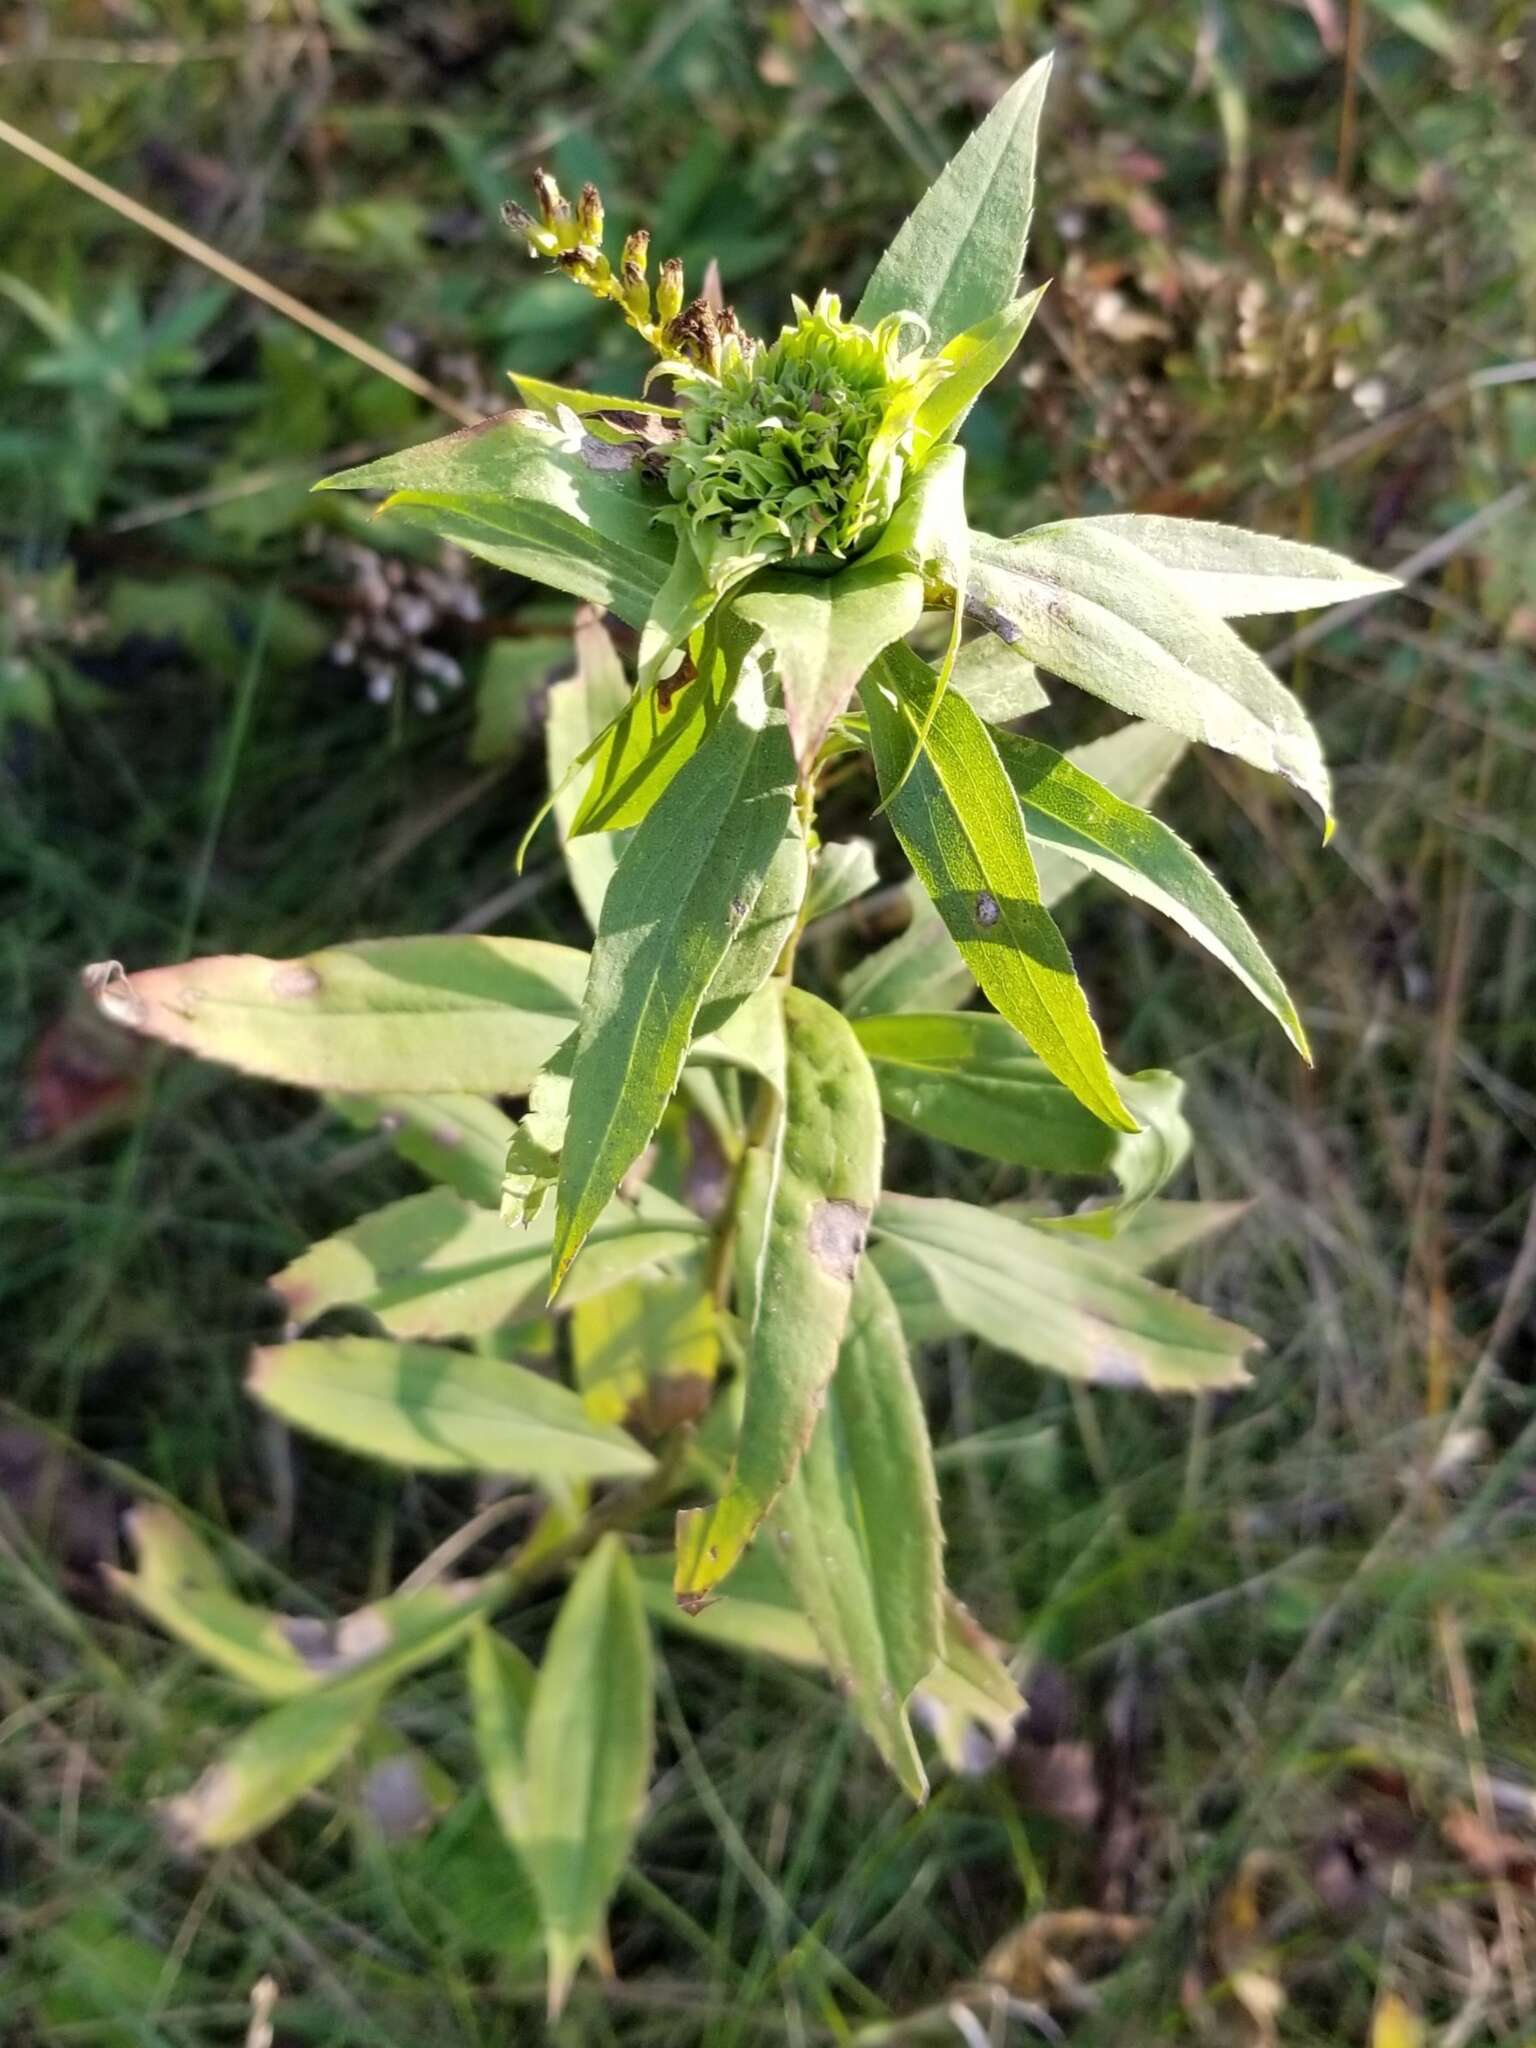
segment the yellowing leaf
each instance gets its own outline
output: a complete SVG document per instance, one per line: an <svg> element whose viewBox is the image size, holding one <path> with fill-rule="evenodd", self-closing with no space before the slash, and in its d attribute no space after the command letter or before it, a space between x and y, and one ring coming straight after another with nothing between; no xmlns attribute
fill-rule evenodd
<svg viewBox="0 0 1536 2048"><path fill-rule="evenodd" d="M548 1950L550 2012L559 2014L583 1957L607 1963L605 1920L608 1901L626 1862L644 1809L653 1749L653 1674L649 1632L630 1561L618 1536L605 1536L579 1570L562 1604L533 1689L524 1734L525 1768L520 1809L512 1814L512 1839L535 1887Z"/></svg>
<svg viewBox="0 0 1536 2048"><path fill-rule="evenodd" d="M361 1454L419 1470L488 1471L556 1481L586 1478L643 1476L655 1462L639 1444L620 1430L593 1422L572 1390L503 1360L420 1344L399 1344L362 1337L302 1341L256 1351L248 1385L265 1406L298 1428Z"/></svg>
<svg viewBox="0 0 1536 2048"><path fill-rule="evenodd" d="M676 1591L683 1604L696 1604L724 1580L800 1461L835 1365L870 1214L878 1191L883 1132L875 1079L847 1021L809 992L788 986L783 996L788 1058L778 1166L767 1204L765 1243L751 1321L742 1430L728 1488L714 1508L686 1510L678 1518Z"/></svg>
<svg viewBox="0 0 1536 2048"><path fill-rule="evenodd" d="M372 1093L444 1091L520 1094L574 1025L587 970L586 956L570 948L532 940L473 935L358 941L282 962L249 955L218 956L126 976L114 963L88 972L96 1002L113 1021L201 1056L291 1085Z"/></svg>

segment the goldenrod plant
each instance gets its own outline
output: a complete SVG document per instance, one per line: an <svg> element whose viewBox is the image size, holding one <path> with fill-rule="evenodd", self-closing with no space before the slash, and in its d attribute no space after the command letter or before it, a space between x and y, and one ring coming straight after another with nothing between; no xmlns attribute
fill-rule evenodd
<svg viewBox="0 0 1536 2048"><path fill-rule="evenodd" d="M522 378L517 410L326 480L325 489L384 493L383 513L583 602L570 675L549 696L547 811L594 935L590 951L517 937L430 936L342 943L293 961L227 957L94 980L108 1014L191 1052L331 1096L353 1121L383 1127L432 1184L313 1246L272 1280L290 1327L252 1366L253 1398L301 1431L410 1470L511 1476L543 1506L501 1563L469 1580L433 1558L395 1594L327 1631L249 1605L174 1514L142 1511L128 1597L269 1704L174 1813L190 1842L220 1848L265 1826L369 1736L399 1683L426 1662L461 1656L490 1799L539 1899L556 2010L584 1958L606 1962L605 1912L643 1818L653 1742L651 1616L734 1648L826 1668L902 1786L921 1801L932 1763L913 1731L915 1703L942 1759L976 1722L1004 1733L1021 1707L1013 1676L946 1586L932 1454L912 1358L924 1343L969 1332L1006 1357L1094 1385L1176 1395L1240 1386L1255 1338L1146 1276L1228 1211L1162 1196L1190 1147L1175 1076L1112 1066L1052 909L1090 873L1167 916L1239 980L1306 1057L1303 1025L1274 965L1220 881L1146 806L1192 740L1288 779L1329 827L1329 774L1305 710L1227 621L1367 596L1390 582L1318 549L1203 522L1123 515L1066 520L1003 539L969 527L960 428L1025 338L1041 290L1021 291L1047 61L1014 84L899 230L850 318L832 293L797 301L777 338L750 336L716 291L689 297L675 260L651 278L643 232L609 260L598 193L567 199L546 175L508 219L533 256L613 305L656 354L643 397L594 395ZM819 838L818 795L866 756L911 875L909 928L833 981L803 937L875 884L872 844ZM1012 1167L1107 1179L1114 1192L1063 1212L918 1197L883 1184L885 1120ZM1132 721L1070 754L1029 735L1040 671L1099 698ZM537 1668L496 1624L531 1588L568 1587ZM337 1309L366 1317L370 1335L309 1334ZM639 636L631 681L603 615Z"/></svg>

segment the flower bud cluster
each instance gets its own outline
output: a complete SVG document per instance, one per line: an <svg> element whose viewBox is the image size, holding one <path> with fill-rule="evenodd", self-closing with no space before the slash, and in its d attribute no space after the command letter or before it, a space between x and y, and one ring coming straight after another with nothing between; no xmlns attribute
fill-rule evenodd
<svg viewBox="0 0 1536 2048"><path fill-rule="evenodd" d="M683 264L675 257L661 264L654 291L648 279L649 232L639 228L625 238L616 270L603 249L604 207L596 186L587 183L573 206L550 175L541 168L533 177L538 214L512 201L503 207L504 222L527 241L530 254L555 262L570 278L599 297L618 304L629 324L664 358L718 378L724 369L749 360L757 345L741 328L731 308L719 309L702 296L687 304Z"/></svg>

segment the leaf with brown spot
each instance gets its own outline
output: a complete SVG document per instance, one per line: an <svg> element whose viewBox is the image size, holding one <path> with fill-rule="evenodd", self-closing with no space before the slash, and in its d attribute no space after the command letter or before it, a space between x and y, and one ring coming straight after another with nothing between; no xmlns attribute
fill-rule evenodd
<svg viewBox="0 0 1536 2048"><path fill-rule="evenodd" d="M750 1248L753 1300L737 1306L750 1328L743 1423L727 1491L714 1508L686 1510L678 1518L676 1592L683 1603L698 1603L723 1582L799 1463L833 1372L849 1311L852 1278L879 1183L883 1130L875 1079L847 1021L809 992L790 986L782 993L787 1045L786 1097L779 1134L780 1160L759 1233L749 1236L744 1218L742 1240Z"/></svg>
<svg viewBox="0 0 1536 2048"><path fill-rule="evenodd" d="M451 1091L520 1094L575 1025L588 958L572 948L526 939L447 935L362 941L318 951L300 960L276 961L250 955L217 956L129 975L89 969L87 985L103 1015L122 1025L210 1060L292 1085L370 1093Z"/></svg>

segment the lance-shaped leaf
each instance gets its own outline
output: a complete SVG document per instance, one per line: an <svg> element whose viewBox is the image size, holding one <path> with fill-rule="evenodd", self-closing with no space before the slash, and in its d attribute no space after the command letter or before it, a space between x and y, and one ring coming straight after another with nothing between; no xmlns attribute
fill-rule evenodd
<svg viewBox="0 0 1536 2048"><path fill-rule="evenodd" d="M416 1470L509 1472L539 1481L642 1476L653 1468L652 1457L622 1430L593 1422L574 1392L527 1369L496 1359L433 1346L360 1338L300 1341L256 1350L248 1383L251 1393L286 1422L349 1450Z"/></svg>
<svg viewBox="0 0 1536 2048"><path fill-rule="evenodd" d="M905 930L857 964L844 979L842 1008L850 1015L945 1009L961 1004L974 992L975 981L927 894L915 878L905 888L911 918ZM1152 724L1134 724L1072 750L1067 759L1098 777L1122 799L1138 804L1149 803L1188 746L1184 739ZM996 695L987 700L986 671L992 664L973 660L988 649L1021 676L1044 704L1032 666L990 636L961 650L952 684L982 717L992 722L1039 706L1026 700L1014 712L1000 709ZM1042 904L1051 910L1087 878L1088 869L1056 847L1032 844ZM1006 675L997 679L1003 692L1009 688Z"/></svg>
<svg viewBox="0 0 1536 2048"><path fill-rule="evenodd" d="M910 916L905 929L850 970L842 983L842 1008L852 1017L911 1010L942 1009L966 1000L975 993L975 979L955 945L938 910L922 884L914 876L902 888Z"/></svg>
<svg viewBox="0 0 1536 2048"><path fill-rule="evenodd" d="M845 842L834 841L821 844L815 857L805 909L807 925L844 907L877 885L879 874L873 845L868 839L856 838Z"/></svg>
<svg viewBox="0 0 1536 2048"><path fill-rule="evenodd" d="M683 1605L696 1605L725 1578L793 1473L811 1435L837 1356L880 1172L882 1129L876 1081L851 1029L837 1012L804 990L788 986L783 993L788 1068L777 1174L768 1199L766 1232L751 1318L742 1429L727 1491L714 1508L683 1511L678 1520L676 1592Z"/></svg>
<svg viewBox="0 0 1536 2048"><path fill-rule="evenodd" d="M667 1560L653 1557L637 1561L637 1574L648 1611L681 1634L748 1656L760 1656L799 1667L824 1669L828 1659L792 1589L774 1545L765 1542L746 1554L736 1569L727 1596L690 1613L675 1602ZM973 1720L1002 1740L1026 1705L993 1645L951 1592L943 1595L939 1656L924 1678L917 1693L924 1719L929 1721L948 1761L959 1764L964 1730Z"/></svg>
<svg viewBox="0 0 1536 2048"><path fill-rule="evenodd" d="M862 675L877 654L915 627L923 608L923 576L897 559L862 560L827 578L782 573L759 577L733 604L737 613L762 633L765 654L781 684L790 736L801 773L807 773L832 723L845 710Z"/></svg>
<svg viewBox="0 0 1536 2048"><path fill-rule="evenodd" d="M736 677L736 667L720 646L718 635L706 634L697 676L634 692L620 715L593 747L591 768L569 826L570 835L620 830L638 823L712 730Z"/></svg>
<svg viewBox="0 0 1536 2048"><path fill-rule="evenodd" d="M1188 751L1189 741L1155 724L1137 721L1069 750L1066 760L1093 777L1124 802L1143 808L1149 806ZM1034 836L1030 841L1044 902L1053 909L1089 878L1089 869L1062 846ZM1001 643L994 639L989 643L1006 654Z"/></svg>
<svg viewBox="0 0 1536 2048"><path fill-rule="evenodd" d="M959 691L982 719L993 725L1004 725L1044 708L1049 700L1032 664L989 632L961 648L951 674L951 687Z"/></svg>
<svg viewBox="0 0 1536 2048"><path fill-rule="evenodd" d="M328 1105L358 1130L383 1130L395 1151L433 1180L451 1188L483 1207L494 1209L499 1205L507 1147L515 1127L511 1118L484 1097L463 1094L399 1093L381 1096L340 1094L328 1096Z"/></svg>
<svg viewBox="0 0 1536 2048"><path fill-rule="evenodd" d="M682 1421L696 1419L707 1405L721 1354L715 1303L705 1284L702 1259L696 1257L674 1273L631 1281L582 1303L572 1312L572 1374L588 1414L600 1422L631 1423L655 1438Z"/></svg>
<svg viewBox="0 0 1536 2048"><path fill-rule="evenodd" d="M759 667L749 654L734 694L706 744L685 765L635 831L607 892L584 1000L558 1190L553 1279L557 1287L580 1244L653 1132L680 1074L701 1005L734 939L750 917L785 835L792 809L794 770L782 711L768 704Z"/></svg>
<svg viewBox="0 0 1536 2048"><path fill-rule="evenodd" d="M1035 529L1007 543L975 535L968 605L972 615L1042 666L1133 716L1144 717L1291 780L1331 822L1330 785L1319 742L1302 706L1223 620L1184 594L1140 549L1094 522L1067 522Z"/></svg>
<svg viewBox="0 0 1536 2048"><path fill-rule="evenodd" d="M1047 288L1043 286L1010 302L974 326L949 339L940 354L951 367L950 373L930 394L919 409L914 426L912 461L921 463L934 444L957 433L981 392L1003 371L1017 349Z"/></svg>
<svg viewBox="0 0 1536 2048"><path fill-rule="evenodd" d="M1012 86L944 170L897 233L861 298L855 318L868 327L890 314L909 310L928 322L932 345L938 347L1002 310L1016 295L1027 246L1032 211L1036 138L1052 61L1046 56Z"/></svg>
<svg viewBox="0 0 1536 2048"><path fill-rule="evenodd" d="M185 1796L169 1803L166 1816L175 1833L193 1847L224 1847L260 1831L339 1764L367 1729L390 1687L402 1676L449 1653L511 1589L507 1574L496 1574L484 1579L442 1583L393 1595L332 1625L310 1618L286 1620L283 1625L317 1679L311 1690L288 1700L248 1728Z"/></svg>
<svg viewBox="0 0 1536 2048"><path fill-rule="evenodd" d="M784 835L771 860L752 908L736 929L726 954L710 983L694 1024L700 1037L719 1031L736 1011L766 984L797 924L807 888L808 862L804 829L798 814L792 810Z"/></svg>
<svg viewBox="0 0 1536 2048"><path fill-rule="evenodd" d="M546 728L546 763L555 819L571 884L589 924L595 931L606 890L625 842L606 836L572 838L573 824L583 795L583 785L568 776L580 756L624 714L632 699L618 655L602 622L594 613L579 618L575 633L576 674L548 689Z"/></svg>
<svg viewBox="0 0 1536 2048"><path fill-rule="evenodd" d="M521 1093L575 1024L587 969L586 956L574 949L533 940L479 936L429 936L362 941L279 962L251 955L216 956L127 976L115 964L87 971L87 984L109 1019L198 1055L292 1086L367 1092Z"/></svg>
<svg viewBox="0 0 1536 2048"><path fill-rule="evenodd" d="M1027 736L999 732L993 736L1004 768L1022 805L1026 829L1033 840L1067 854L1134 897L1165 914L1227 967L1279 1022L1304 1058L1308 1049L1304 1029L1278 972L1230 896L1208 867L1178 835L1147 811L1124 801L1061 753Z"/></svg>
<svg viewBox="0 0 1536 2048"><path fill-rule="evenodd" d="M853 1026L875 1072L885 1114L937 1140L1019 1166L1077 1174L1111 1173L1121 1186L1122 1200L1113 1210L1095 1209L1066 1220L1107 1233L1158 1192L1186 1158L1191 1137L1181 1112L1183 1085L1172 1073L1152 1072L1118 1080L1119 1092L1143 1123L1135 1134L1113 1130L1087 1111L1024 1046L1017 1033L1002 1018L979 1011L861 1017Z"/></svg>
<svg viewBox="0 0 1536 2048"><path fill-rule="evenodd" d="M640 398L609 394L598 394L558 384L513 370L510 378L527 406L543 413L558 425L560 410L568 410L583 418L596 413L616 413L663 421L680 419L682 415L677 408Z"/></svg>
<svg viewBox="0 0 1536 2048"><path fill-rule="evenodd" d="M1138 1386L1161 1392L1192 1392L1243 1384L1247 1378L1242 1359L1260 1343L1254 1335L1126 1269L1108 1249L1073 1236L1045 1231L1001 1213L959 1202L885 1194L877 1211L876 1230L926 1269L944 1308L962 1328L1009 1353L1070 1377L1108 1386Z"/></svg>
<svg viewBox="0 0 1536 2048"><path fill-rule="evenodd" d="M537 1894L548 1954L550 2012L558 2015L584 1956L607 1966L606 1911L642 1819L653 1751L653 1669L649 1631L631 1563L617 1535L605 1536L581 1567L563 1601L535 1683L526 1723L524 1795L512 1838Z"/></svg>
<svg viewBox="0 0 1536 2048"><path fill-rule="evenodd" d="M964 499L965 451L953 445L937 449L906 488L886 529L870 551L870 559L890 556L920 570L926 587L936 586L950 606L951 622L946 646L935 669L936 681L928 696L928 707L917 727L909 762L926 746L932 723L949 684L959 653L969 569L970 534ZM904 784L910 766L897 781ZM895 792L886 790L886 806Z"/></svg>
<svg viewBox="0 0 1536 2048"><path fill-rule="evenodd" d="M523 1228L509 1230L499 1214L443 1188L414 1195L370 1213L308 1249L267 1283L283 1302L292 1323L302 1327L343 1304L368 1312L394 1337L423 1339L478 1335L543 1311L553 1224L547 1209ZM631 1200L615 1197L595 1226L567 1281L566 1305L592 1298L628 1278L695 1249L706 1233L701 1219L648 1185Z"/></svg>
<svg viewBox="0 0 1536 2048"><path fill-rule="evenodd" d="M831 1673L903 1788L919 1803L927 1797L927 1781L906 1714L907 1700L939 1660L942 1628L942 1536L928 1433L897 1314L874 1267L861 1260L837 1365L822 1413L797 1470L781 1494L772 1521L789 1581L818 1638Z"/></svg>
<svg viewBox="0 0 1536 2048"><path fill-rule="evenodd" d="M287 1701L269 1711L238 1737L187 1793L167 1803L163 1814L174 1839L188 1849L221 1849L247 1839L272 1823L346 1759L372 1721L388 1689L387 1683L335 1692L321 1689Z"/></svg>
<svg viewBox="0 0 1536 2048"><path fill-rule="evenodd" d="M309 1689L317 1679L286 1634L281 1617L242 1599L234 1590L214 1555L179 1515L160 1505L139 1505L127 1516L127 1526L136 1554L137 1570L131 1574L108 1567L105 1573L111 1586L165 1630L210 1662L265 1697L284 1698Z"/></svg>
<svg viewBox="0 0 1536 2048"><path fill-rule="evenodd" d="M667 577L675 551L674 538L653 520L666 495L642 479L636 446L616 446L596 436L550 421L537 412L514 410L492 420L324 479L317 489L385 490L387 513L438 534L503 568L613 611L636 628L642 625Z"/></svg>
<svg viewBox="0 0 1536 2048"><path fill-rule="evenodd" d="M1113 514L1077 522L1130 543L1155 562L1163 576L1191 600L1225 617L1295 612L1389 592L1400 587L1397 577L1366 569L1322 548L1208 521L1139 514Z"/></svg>
<svg viewBox="0 0 1536 2048"><path fill-rule="evenodd" d="M465 1657L475 1742L487 1794L505 1836L515 1849L523 1828L526 1803L526 1730L536 1679L535 1668L519 1649L482 1620L470 1635Z"/></svg>
<svg viewBox="0 0 1536 2048"><path fill-rule="evenodd" d="M711 582L686 530L677 532L674 557L667 578L658 591L643 623L639 652L637 686L644 690L655 684L667 666L696 630L705 625L723 595Z"/></svg>
<svg viewBox="0 0 1536 2048"><path fill-rule="evenodd" d="M1138 1128L1120 1097L1066 947L1040 896L1019 807L988 730L958 693L945 692L932 719L928 745L907 775L913 734L926 720L940 679L906 648L892 648L882 655L861 691L879 782L903 848L984 993L1060 1079L1093 1113L1121 1130Z"/></svg>
<svg viewBox="0 0 1536 2048"><path fill-rule="evenodd" d="M1101 1240L1102 1248L1125 1270L1142 1274L1177 1257L1186 1249L1238 1221L1250 1206L1242 1202L1187 1202L1153 1198L1121 1221L1114 1235ZM894 1303L909 1343L916 1345L943 1342L962 1333L963 1326L944 1304L928 1268L895 1238L884 1238L874 1245L871 1252ZM1003 1203L998 1212L1018 1222L1041 1222L1038 1204Z"/></svg>

